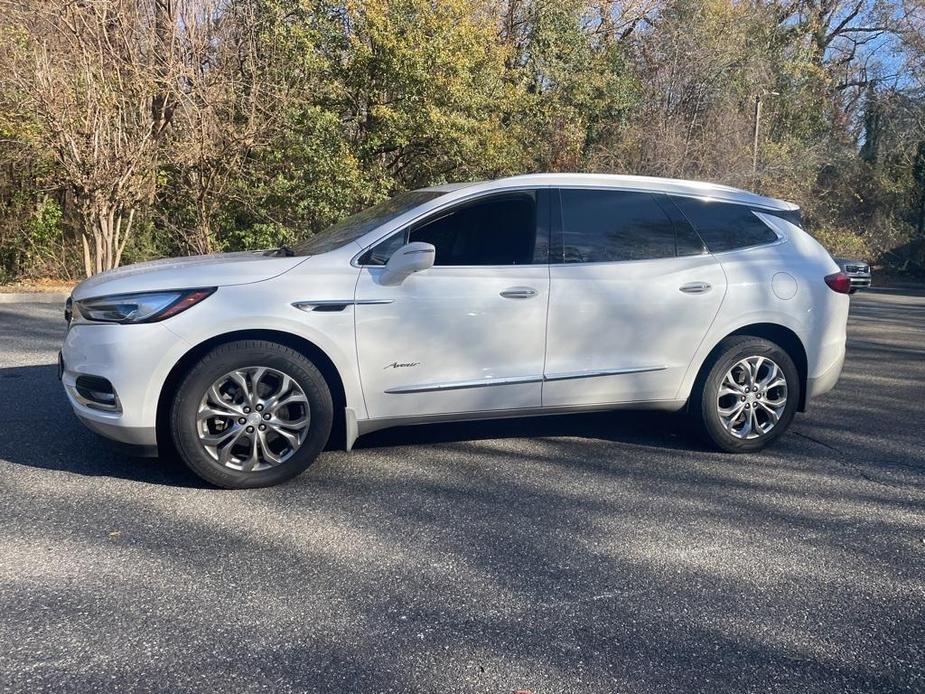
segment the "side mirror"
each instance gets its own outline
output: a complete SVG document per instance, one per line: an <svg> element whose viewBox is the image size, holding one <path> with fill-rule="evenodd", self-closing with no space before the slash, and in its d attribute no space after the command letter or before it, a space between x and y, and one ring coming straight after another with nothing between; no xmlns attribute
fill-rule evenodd
<svg viewBox="0 0 925 694"><path fill-rule="evenodd" d="M393 253L385 266L385 270L380 279L381 284L393 286L401 284L409 275L432 267L435 260L435 247L429 243L421 242L412 242L401 247Z"/></svg>

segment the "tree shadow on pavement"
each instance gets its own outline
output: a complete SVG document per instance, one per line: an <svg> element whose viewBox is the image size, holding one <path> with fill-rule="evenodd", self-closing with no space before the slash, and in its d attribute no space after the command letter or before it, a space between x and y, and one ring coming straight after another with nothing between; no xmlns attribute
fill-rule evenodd
<svg viewBox="0 0 925 694"><path fill-rule="evenodd" d="M907 547L922 529L922 517L891 490L866 483L828 460L825 448L785 446L773 455L724 456L637 445L608 445L572 436L523 442L464 440L426 446L400 445L383 457L381 447L325 457L314 472L280 488L226 493L197 489L165 490L153 485L106 486L83 498L79 478L31 491L33 504L15 507L21 534L9 555L42 589L0 593L0 610L42 641L43 658L71 689L130 688L153 682L165 690L195 688L202 680L236 682L244 689L287 689L307 691L703 691L804 691L915 691L924 606ZM82 668L71 657L90 632L107 667ZM62 581L76 567L93 581ZM54 546L55 556L33 557L36 546ZM19 674L28 654L13 652ZM113 673L106 684L95 672ZM41 663L30 672L48 673Z"/></svg>
<svg viewBox="0 0 925 694"><path fill-rule="evenodd" d="M17 464L94 476L109 476L150 483L174 486L208 486L196 477L170 452L158 458L144 458L87 430L74 415L57 377L56 365L0 368L0 425L5 433L0 439L0 458ZM576 437L595 440L636 444L676 450L703 450L702 444L686 433L681 419L670 414L620 411L612 412L422 425L384 430L361 437L357 443L357 450L421 444L540 437Z"/></svg>
<svg viewBox="0 0 925 694"><path fill-rule="evenodd" d="M156 484L201 487L205 485L177 460L168 456L156 459L133 456L117 446L87 430L74 415L58 378L56 365L0 368L0 458L16 464L92 476L108 476Z"/></svg>

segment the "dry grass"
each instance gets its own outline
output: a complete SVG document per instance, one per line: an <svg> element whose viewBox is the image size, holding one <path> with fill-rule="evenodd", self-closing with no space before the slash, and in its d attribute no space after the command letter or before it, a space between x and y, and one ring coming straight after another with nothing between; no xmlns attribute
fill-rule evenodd
<svg viewBox="0 0 925 694"><path fill-rule="evenodd" d="M77 283L76 281L64 281L52 278L44 278L6 285L0 285L0 293L41 293L70 292Z"/></svg>

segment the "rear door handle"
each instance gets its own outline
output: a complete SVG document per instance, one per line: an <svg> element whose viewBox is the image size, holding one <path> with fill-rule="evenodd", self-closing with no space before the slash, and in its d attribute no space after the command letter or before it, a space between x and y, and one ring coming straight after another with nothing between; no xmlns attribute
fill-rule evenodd
<svg viewBox="0 0 925 694"><path fill-rule="evenodd" d="M698 294L707 292L711 289L711 285L706 282L691 282L681 286L679 291L690 294Z"/></svg>
<svg viewBox="0 0 925 694"><path fill-rule="evenodd" d="M527 299L537 295L537 290L530 287L517 286L508 288L500 292L501 297L513 299Z"/></svg>

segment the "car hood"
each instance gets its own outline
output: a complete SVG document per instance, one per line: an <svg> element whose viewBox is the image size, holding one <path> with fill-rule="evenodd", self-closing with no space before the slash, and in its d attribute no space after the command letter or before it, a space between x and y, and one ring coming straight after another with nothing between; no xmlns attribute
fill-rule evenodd
<svg viewBox="0 0 925 694"><path fill-rule="evenodd" d="M107 295L158 290L238 285L263 281L285 273L306 260L307 256L293 257L266 256L263 251L248 251L179 258L171 258L135 264L97 274L77 285L72 295L77 300Z"/></svg>

